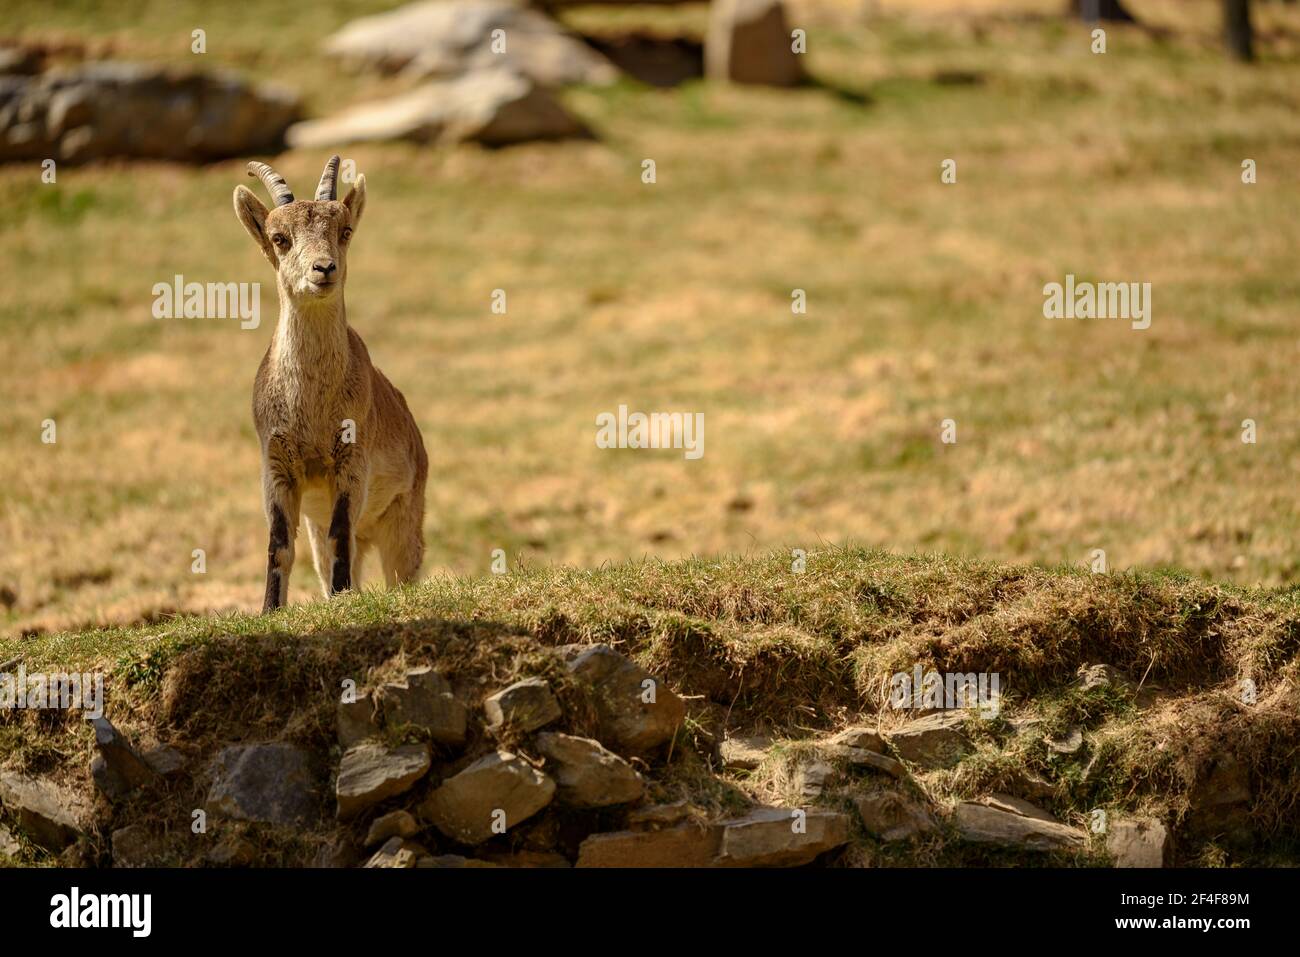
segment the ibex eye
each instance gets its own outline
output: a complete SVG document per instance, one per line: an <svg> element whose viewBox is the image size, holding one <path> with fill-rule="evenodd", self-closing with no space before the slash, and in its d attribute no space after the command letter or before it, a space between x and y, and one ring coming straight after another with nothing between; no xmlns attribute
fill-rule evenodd
<svg viewBox="0 0 1300 957"><path fill-rule="evenodd" d="M287 248L289 245L289 240L285 235L277 233L272 238L275 245L281 248Z"/></svg>
<svg viewBox="0 0 1300 957"><path fill-rule="evenodd" d="M342 232L341 239L345 242L349 240L351 236L353 231L351 227L345 227Z"/></svg>

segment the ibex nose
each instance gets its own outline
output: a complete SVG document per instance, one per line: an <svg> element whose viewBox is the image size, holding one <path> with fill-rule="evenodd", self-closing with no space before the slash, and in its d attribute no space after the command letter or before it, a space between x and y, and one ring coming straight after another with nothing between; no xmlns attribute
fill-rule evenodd
<svg viewBox="0 0 1300 957"><path fill-rule="evenodd" d="M321 274L324 278L328 279L337 268L335 262L329 259L318 259L313 264L313 272Z"/></svg>

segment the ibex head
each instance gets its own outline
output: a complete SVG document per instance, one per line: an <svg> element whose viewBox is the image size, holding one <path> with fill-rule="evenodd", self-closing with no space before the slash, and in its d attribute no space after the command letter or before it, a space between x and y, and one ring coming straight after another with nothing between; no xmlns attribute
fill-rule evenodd
<svg viewBox="0 0 1300 957"><path fill-rule="evenodd" d="M340 293L346 278L346 258L350 240L365 207L365 178L361 175L342 202L337 200L337 180L340 158L335 154L327 163L312 201L296 201L283 177L266 164L255 162L248 163L249 175L259 177L270 193L274 205L270 210L245 186L238 186L234 193L234 205L239 220L275 269L282 294L304 299L326 300Z"/></svg>

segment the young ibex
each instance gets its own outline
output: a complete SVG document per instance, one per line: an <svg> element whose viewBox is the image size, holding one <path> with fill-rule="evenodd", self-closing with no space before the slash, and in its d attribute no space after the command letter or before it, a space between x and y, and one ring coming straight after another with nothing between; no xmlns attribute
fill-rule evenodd
<svg viewBox="0 0 1300 957"><path fill-rule="evenodd" d="M275 270L281 311L275 334L255 378L252 414L261 445L264 504L270 531L264 612L286 603L300 513L305 517L315 565L326 596L354 586L361 560L371 546L377 547L388 585L413 580L423 559L423 520L427 457L419 429L401 393L371 363L364 341L346 322L344 296L349 242L365 208L365 178L361 175L342 202L337 201L338 155L328 161L313 201L296 201L285 180L265 163L248 163L249 175L261 178L275 204L269 211L244 185L236 188L233 202L239 219Z"/></svg>

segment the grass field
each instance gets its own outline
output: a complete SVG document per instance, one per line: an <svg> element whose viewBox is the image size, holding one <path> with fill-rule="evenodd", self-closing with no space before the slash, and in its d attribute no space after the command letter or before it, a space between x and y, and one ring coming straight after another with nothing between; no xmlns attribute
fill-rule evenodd
<svg viewBox="0 0 1300 957"><path fill-rule="evenodd" d="M350 258L349 319L410 403L431 454L425 573L487 574L494 548L539 566L849 544L1044 564L1080 564L1103 548L1111 568L1175 569L1238 585L1286 586L1300 567L1294 476L1300 464L1295 315L1299 243L1300 12L1273 3L1260 8L1262 62L1248 68L1226 62L1214 37L1216 4L1132 2L1163 34L1112 28L1106 55L1090 54L1086 30L1051 17L993 15L986 4L887 3L866 19L850 4L797 7L809 33L808 69L821 83L793 91L714 87L573 89L563 99L599 133L599 141L490 150L381 145L349 152L369 181L369 206ZM249 394L275 318L273 277L235 219L230 195L245 178L242 159L199 168L130 162L60 169L56 185L42 185L37 168L0 168L0 449L0 631L11 633L155 620L172 612L257 609L266 550ZM120 56L237 70L302 90L311 115L393 89L396 81L344 75L315 55L322 36L377 3L263 3L144 3L8 3L0 12L0 34L91 37ZM1123 322L1043 319L1041 287L1070 273L1095 281L1152 282L1153 323L1143 332ZM178 273L193 281L262 281L262 327L242 332L233 321L152 319L152 286ZM624 403L633 409L705 412L706 455L598 450L595 417ZM703 31L702 8L569 13L584 28L636 23ZM300 192L314 183L325 156L291 151L275 162ZM301 548L292 599L313 598L316 579ZM208 54L189 54L189 32L207 29ZM943 159L957 159L958 183L940 184ZM807 290L807 315L791 314L794 288ZM940 443L942 420L956 420L957 444ZM508 314L490 312L495 288L507 290ZM1240 181L1244 158L1258 163L1258 184ZM57 420L58 443L41 444L44 419ZM194 548L206 550L207 574L190 572ZM640 182L643 159L656 160L657 183ZM1240 441L1246 418L1258 423L1258 443Z"/></svg>

